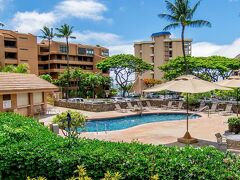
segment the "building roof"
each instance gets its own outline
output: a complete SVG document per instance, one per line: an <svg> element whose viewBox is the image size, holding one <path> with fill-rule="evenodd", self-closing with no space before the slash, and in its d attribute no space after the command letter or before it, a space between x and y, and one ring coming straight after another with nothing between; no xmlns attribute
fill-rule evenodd
<svg viewBox="0 0 240 180"><path fill-rule="evenodd" d="M165 35L171 35L171 33L169 32L156 32L158 33L154 33L150 36L153 37L155 37Z"/></svg>
<svg viewBox="0 0 240 180"><path fill-rule="evenodd" d="M40 78L33 74L29 74L11 73L6 73L0 72L0 94L4 94L9 93L9 94L17 92L25 92L42 91L46 92L47 91L57 91L59 90L58 87L52 84L47 81Z"/></svg>
<svg viewBox="0 0 240 180"><path fill-rule="evenodd" d="M135 45L148 44L152 44L156 42L152 41L141 41L139 42L134 42Z"/></svg>

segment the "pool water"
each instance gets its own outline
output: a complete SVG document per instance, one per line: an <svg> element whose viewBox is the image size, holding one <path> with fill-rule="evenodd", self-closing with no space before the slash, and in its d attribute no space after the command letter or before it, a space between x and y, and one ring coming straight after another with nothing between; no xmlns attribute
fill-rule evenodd
<svg viewBox="0 0 240 180"><path fill-rule="evenodd" d="M186 114L182 113L176 113L172 114L168 113L163 113L165 114L151 114L139 115L129 116L118 118L113 118L97 120L93 120L87 121L86 126L84 129L79 128L79 131L86 132L93 132L112 131L126 129L132 127L148 123L160 122L167 121L186 120ZM200 117L199 115L195 114L191 114L190 116L189 114L189 119L195 119Z"/></svg>

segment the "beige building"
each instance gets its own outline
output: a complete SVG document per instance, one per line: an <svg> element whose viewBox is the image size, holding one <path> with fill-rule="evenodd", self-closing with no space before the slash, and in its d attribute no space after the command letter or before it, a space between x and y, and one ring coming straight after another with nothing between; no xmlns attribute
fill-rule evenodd
<svg viewBox="0 0 240 180"><path fill-rule="evenodd" d="M32 116L41 113L45 113L47 108L47 95L56 91L58 91L58 87L40 78L33 74L28 74L8 73L0 73L0 112L13 112L21 114L27 116Z"/></svg>
<svg viewBox="0 0 240 180"><path fill-rule="evenodd" d="M168 32L158 32L160 33L155 33L151 35L152 41L148 41L136 42L134 43L135 55L136 56L153 65L154 65L154 71L150 71L143 74L142 78L145 79L162 79L164 73L160 71L158 67L179 56L183 56L182 49L181 39L175 39L170 37L172 33ZM192 39L185 39L185 49L186 55L191 55L191 49Z"/></svg>
<svg viewBox="0 0 240 180"><path fill-rule="evenodd" d="M49 73L55 80L57 78L59 73L63 72L67 67L67 48L66 43L60 42L52 41L50 45L50 61L49 58L49 46L48 41L42 41L42 42L38 44L38 63L39 75L45 74ZM109 56L109 50L103 47L97 46L92 46L77 44L70 43L69 46L69 66L73 68L81 67L80 68L84 70L82 71L89 72L101 72L96 68L96 64L101 61L105 58ZM103 74L108 74L108 72L103 72Z"/></svg>
<svg viewBox="0 0 240 180"><path fill-rule="evenodd" d="M30 72L37 75L38 73L37 49L37 37L31 34L24 34L9 30L2 30L1 28L0 33L0 66L11 65L17 65L22 63L26 63L29 64Z"/></svg>

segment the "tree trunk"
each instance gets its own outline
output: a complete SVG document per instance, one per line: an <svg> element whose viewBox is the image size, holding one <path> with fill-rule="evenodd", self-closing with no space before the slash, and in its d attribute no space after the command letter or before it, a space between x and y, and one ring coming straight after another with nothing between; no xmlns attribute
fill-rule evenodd
<svg viewBox="0 0 240 180"><path fill-rule="evenodd" d="M184 60L186 70L186 74L189 74L189 70L187 61L186 57L185 48L185 43L184 39L185 27L186 26L182 25L182 32L181 37L182 45L182 49Z"/></svg>
<svg viewBox="0 0 240 180"><path fill-rule="evenodd" d="M67 86L66 90L67 90L66 97L67 101L69 97L69 91L70 81L69 83L70 78L69 75L70 77L69 64L69 46L68 37L66 38L67 48Z"/></svg>

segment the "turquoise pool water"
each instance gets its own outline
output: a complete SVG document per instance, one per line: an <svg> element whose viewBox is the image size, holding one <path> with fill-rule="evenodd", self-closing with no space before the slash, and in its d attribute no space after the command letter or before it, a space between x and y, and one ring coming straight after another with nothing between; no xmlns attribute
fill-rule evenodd
<svg viewBox="0 0 240 180"><path fill-rule="evenodd" d="M89 132L93 132L112 131L126 129L132 127L148 123L160 122L167 121L186 120L186 114L182 113L165 113L163 114L151 114L139 115L129 116L118 118L113 118L97 120L93 120L87 121L85 130L79 128L79 131ZM190 116L189 114L189 119L195 119L200 117L199 115L195 114L191 114Z"/></svg>

